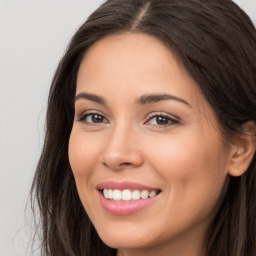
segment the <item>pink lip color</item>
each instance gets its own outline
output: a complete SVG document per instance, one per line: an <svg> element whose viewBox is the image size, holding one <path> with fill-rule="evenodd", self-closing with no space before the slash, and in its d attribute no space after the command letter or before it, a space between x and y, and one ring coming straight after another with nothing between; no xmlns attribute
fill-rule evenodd
<svg viewBox="0 0 256 256"><path fill-rule="evenodd" d="M150 205L158 196L157 196L150 198L137 200L125 201L113 201L106 198L105 198L101 192L99 192L100 198L101 203L104 209L112 214L117 215L126 215L131 214L137 212Z"/></svg>
<svg viewBox="0 0 256 256"><path fill-rule="evenodd" d="M126 189L135 190L135 189L140 190L150 190L148 191L157 190L161 190L158 188L154 188L144 185L134 182L120 182L106 181L108 182L103 182L99 184L98 184L96 188L99 190L106 189L117 189L122 190Z"/></svg>
<svg viewBox="0 0 256 256"><path fill-rule="evenodd" d="M137 200L123 201L116 201L110 200L104 197L101 191L99 191L99 193L100 201L104 209L110 213L116 215L126 215L134 213L139 211L150 205L152 203L158 198L158 195L155 196L151 198ZM108 189L117 189L122 190L126 189L135 190L135 189L142 190L150 190L148 191L156 190L160 190L158 189L152 188L138 183L130 182L123 182L119 183L113 182L106 182L99 184L97 187L98 190L101 190L105 188Z"/></svg>

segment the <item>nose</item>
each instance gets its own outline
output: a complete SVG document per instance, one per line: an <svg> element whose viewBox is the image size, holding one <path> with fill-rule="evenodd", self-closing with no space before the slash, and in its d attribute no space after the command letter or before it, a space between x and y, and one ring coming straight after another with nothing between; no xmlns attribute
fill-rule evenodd
<svg viewBox="0 0 256 256"><path fill-rule="evenodd" d="M105 148L102 154L102 164L113 170L120 170L126 168L133 168L138 167L142 165L144 160L141 152L138 146L137 140L138 134L134 130L124 125L118 126L113 129L109 131L108 137Z"/></svg>

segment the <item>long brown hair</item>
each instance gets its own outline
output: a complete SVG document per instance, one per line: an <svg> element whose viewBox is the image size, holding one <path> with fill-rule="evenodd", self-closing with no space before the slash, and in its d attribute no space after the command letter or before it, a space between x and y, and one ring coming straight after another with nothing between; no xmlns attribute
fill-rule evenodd
<svg viewBox="0 0 256 256"><path fill-rule="evenodd" d="M115 33L121 33L129 31L149 34L164 42L176 55L183 65L198 84L202 92L215 112L225 138L231 137L240 131L240 127L249 120L256 122L256 31L249 17L234 3L230 0L108 0L91 15L75 34L64 56L59 64L51 85L48 102L45 140L40 160L37 167L31 191L32 207L39 207L40 217L40 227L42 234L41 255L56 256L87 256L116 255L116 250L108 247L100 239L85 211L78 196L74 179L68 159L68 144L73 122L74 110L73 101L75 93L77 72L82 58L90 46L102 38ZM207 256L251 256L256 255L256 155L253 159L246 173L240 177L231 177L226 195L216 217L209 230L206 240Z"/></svg>

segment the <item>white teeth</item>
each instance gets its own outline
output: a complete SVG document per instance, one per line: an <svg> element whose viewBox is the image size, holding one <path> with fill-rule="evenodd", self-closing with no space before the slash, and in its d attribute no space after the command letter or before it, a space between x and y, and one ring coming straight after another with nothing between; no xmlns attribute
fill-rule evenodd
<svg viewBox="0 0 256 256"><path fill-rule="evenodd" d="M148 198L149 194L149 191L147 190L143 190L141 193L141 199L145 199Z"/></svg>
<svg viewBox="0 0 256 256"><path fill-rule="evenodd" d="M138 190L134 190L132 193L132 200L139 200L140 198L140 191Z"/></svg>
<svg viewBox="0 0 256 256"><path fill-rule="evenodd" d="M112 195L113 200L118 201L122 199L122 192L119 190L114 190L113 193L113 197Z"/></svg>
<svg viewBox="0 0 256 256"><path fill-rule="evenodd" d="M141 191L137 190L132 191L128 189L123 190L123 191L116 189L115 190L109 189L104 189L103 192L104 197L108 199L111 199L115 201L121 201L119 200L127 201L143 199L147 199L149 197L154 197L157 193L156 189L152 191L144 190Z"/></svg>
<svg viewBox="0 0 256 256"><path fill-rule="evenodd" d="M114 198L113 197L113 193L112 189L104 189L103 192L104 197L110 199Z"/></svg>
<svg viewBox="0 0 256 256"><path fill-rule="evenodd" d="M149 197L154 197L156 195L156 191L152 191L149 193Z"/></svg>
<svg viewBox="0 0 256 256"><path fill-rule="evenodd" d="M113 197L113 191L114 190L110 189L108 191L108 197L106 198L112 199Z"/></svg>
<svg viewBox="0 0 256 256"><path fill-rule="evenodd" d="M108 195L108 189L104 189L103 192L103 194L105 198L109 198Z"/></svg>
<svg viewBox="0 0 256 256"><path fill-rule="evenodd" d="M132 196L132 195L131 191L126 189L127 190L123 190L122 193L122 200L127 201L131 200Z"/></svg>

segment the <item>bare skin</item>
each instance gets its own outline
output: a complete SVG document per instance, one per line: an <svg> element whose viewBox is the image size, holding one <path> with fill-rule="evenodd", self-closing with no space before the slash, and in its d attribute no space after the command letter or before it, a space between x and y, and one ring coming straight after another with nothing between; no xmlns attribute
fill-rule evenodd
<svg viewBox="0 0 256 256"><path fill-rule="evenodd" d="M206 231L214 217L221 201L229 175L241 175L246 169L246 164L238 168L234 159L238 149L237 145L225 146L215 115L205 98L200 92L196 83L179 63L170 50L155 38L143 34L128 33L107 37L94 44L85 55L80 67L77 80L74 123L70 138L69 149L69 158L81 201L102 240L109 246L118 249L118 256L164 255L201 256L205 254L204 242ZM133 182L160 189L160 194L149 206L131 214L118 215L110 213L103 208L99 198L98 184L108 181L121 182L126 181Z"/></svg>

